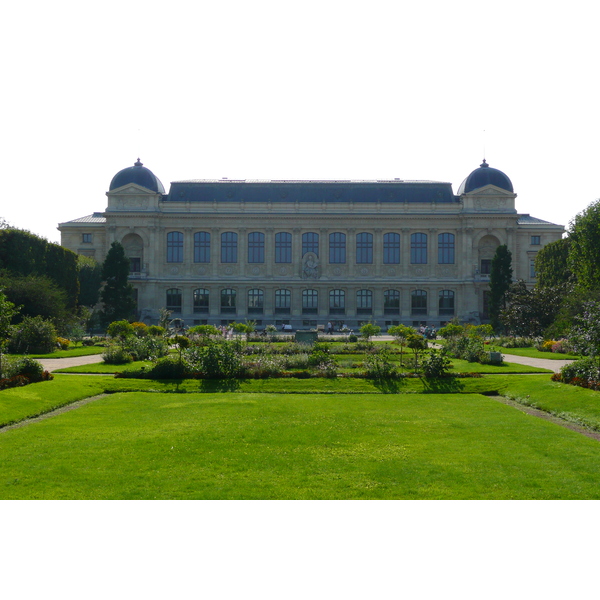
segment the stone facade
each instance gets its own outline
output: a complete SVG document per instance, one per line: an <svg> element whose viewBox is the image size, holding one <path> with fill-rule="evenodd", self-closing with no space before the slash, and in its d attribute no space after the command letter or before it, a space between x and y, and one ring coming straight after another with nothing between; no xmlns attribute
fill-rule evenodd
<svg viewBox="0 0 600 600"><path fill-rule="evenodd" d="M205 323L219 325L234 321L256 320L258 326L291 324L294 329L324 325L329 321L355 328L368 321L384 326L400 323L415 325L424 323L437 327L455 317L466 322L479 323L486 320L486 298L491 260L498 245L506 244L513 255L513 277L534 285L533 259L544 245L560 238L564 227L517 213L511 182L502 172L489 168L486 162L463 182L456 196L449 184L434 182L379 181L375 182L313 182L193 181L172 183L168 195L160 182L137 184L139 171L155 176L140 163L114 176L105 212L59 224L62 246L102 261L113 241L121 242L131 263L130 280L136 291L139 319L154 324L163 306L189 325Z"/></svg>

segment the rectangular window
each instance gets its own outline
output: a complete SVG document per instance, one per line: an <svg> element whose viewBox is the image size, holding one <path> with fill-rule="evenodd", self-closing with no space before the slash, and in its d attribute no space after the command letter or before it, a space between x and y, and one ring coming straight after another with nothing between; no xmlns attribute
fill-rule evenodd
<svg viewBox="0 0 600 600"><path fill-rule="evenodd" d="M83 233L82 236L82 243L91 244L93 240L92 234L90 233Z"/></svg>
<svg viewBox="0 0 600 600"><path fill-rule="evenodd" d="M423 233L416 233L411 235L411 264L427 264L427 235Z"/></svg>
<svg viewBox="0 0 600 600"><path fill-rule="evenodd" d="M225 232L221 234L221 263L237 263L237 234L234 232Z"/></svg>
<svg viewBox="0 0 600 600"><path fill-rule="evenodd" d="M275 263L292 263L292 233L282 232L275 235Z"/></svg>
<svg viewBox="0 0 600 600"><path fill-rule="evenodd" d="M174 313L181 313L182 309L182 295L181 290L174 288L166 290L166 308Z"/></svg>
<svg viewBox="0 0 600 600"><path fill-rule="evenodd" d="M210 232L198 232L194 234L194 263L210 263Z"/></svg>
<svg viewBox="0 0 600 600"><path fill-rule="evenodd" d="M331 290L329 296L329 310L330 314L335 315L345 315L345 290L337 290Z"/></svg>
<svg viewBox="0 0 600 600"><path fill-rule="evenodd" d="M302 310L303 314L318 314L318 290L302 290Z"/></svg>
<svg viewBox="0 0 600 600"><path fill-rule="evenodd" d="M455 235L448 233L443 233L438 236L438 264L454 264L455 260Z"/></svg>
<svg viewBox="0 0 600 600"><path fill-rule="evenodd" d="M130 272L131 273L139 273L141 270L141 258L137 257L133 258L129 258Z"/></svg>
<svg viewBox="0 0 600 600"><path fill-rule="evenodd" d="M179 232L171 232L167 234L167 263L183 263L183 233Z"/></svg>
<svg viewBox="0 0 600 600"><path fill-rule="evenodd" d="M356 295L357 311L357 315L365 315L372 314L372 290L358 290Z"/></svg>
<svg viewBox="0 0 600 600"><path fill-rule="evenodd" d="M193 295L193 313L209 313L209 290L202 288L194 290Z"/></svg>
<svg viewBox="0 0 600 600"><path fill-rule="evenodd" d="M530 259L530 278L534 279L535 277L536 279L535 260L535 259Z"/></svg>
<svg viewBox="0 0 600 600"><path fill-rule="evenodd" d="M253 232L248 235L248 263L264 263L265 259L265 237L263 233L259 232Z"/></svg>
<svg viewBox="0 0 600 600"><path fill-rule="evenodd" d="M396 233L388 233L384 235L383 242L383 260L384 264L400 264L400 235Z"/></svg>
<svg viewBox="0 0 600 600"><path fill-rule="evenodd" d="M221 301L220 306L222 314L236 313L236 290L232 289L222 289L221 292Z"/></svg>
<svg viewBox="0 0 600 600"><path fill-rule="evenodd" d="M329 260L330 264L342 264L346 263L346 234L338 232L330 234L329 239Z"/></svg>
<svg viewBox="0 0 600 600"><path fill-rule="evenodd" d="M302 256L308 253L314 253L318 258L319 252L319 234L312 232L307 232L302 235Z"/></svg>
<svg viewBox="0 0 600 600"><path fill-rule="evenodd" d="M389 315L400 315L400 292L397 290L390 289L384 291L384 314Z"/></svg>
<svg viewBox="0 0 600 600"><path fill-rule="evenodd" d="M280 289L275 291L275 314L290 314L291 308L291 294L290 290L284 289Z"/></svg>
<svg viewBox="0 0 600 600"><path fill-rule="evenodd" d="M373 260L373 237L371 233L358 233L356 237L356 264L372 264Z"/></svg>
<svg viewBox="0 0 600 600"><path fill-rule="evenodd" d="M455 310L454 299L454 292L450 290L443 290L439 292L439 299L438 314L441 316L447 316L454 315Z"/></svg>
<svg viewBox="0 0 600 600"><path fill-rule="evenodd" d="M537 236L537 235L535 236L531 236L531 245L540 245L541 243L541 236Z"/></svg>
<svg viewBox="0 0 600 600"><path fill-rule="evenodd" d="M490 259L482 259L481 262L480 274L483 275L489 275L491 272L491 264L492 260Z"/></svg>

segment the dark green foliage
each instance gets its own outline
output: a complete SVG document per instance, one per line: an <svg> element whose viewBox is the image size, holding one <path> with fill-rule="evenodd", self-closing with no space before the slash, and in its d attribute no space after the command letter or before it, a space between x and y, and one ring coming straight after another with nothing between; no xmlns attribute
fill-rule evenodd
<svg viewBox="0 0 600 600"><path fill-rule="evenodd" d="M154 379L183 379L189 376L188 370L185 363L180 362L176 357L169 356L159 359L148 375Z"/></svg>
<svg viewBox="0 0 600 600"><path fill-rule="evenodd" d="M79 304L83 306L93 307L98 303L100 295L100 290L102 282L102 265L90 257L78 256L78 272L80 288L79 299Z"/></svg>
<svg viewBox="0 0 600 600"><path fill-rule="evenodd" d="M506 295L512 281L512 255L506 245L502 245L497 248L491 264L490 281L489 314L491 324L495 331L499 332L501 328L500 315L501 311L506 307Z"/></svg>
<svg viewBox="0 0 600 600"><path fill-rule="evenodd" d="M565 284L558 287L536 287L532 289L528 289L524 281L520 280L511 285L506 295L507 307L500 312L500 320L506 330L510 335L535 337L542 336L547 329L554 321L560 311L565 292Z"/></svg>
<svg viewBox="0 0 600 600"><path fill-rule="evenodd" d="M18 308L13 303L9 301L5 294L0 289L0 350L3 347L10 333L10 325L13 319L18 312Z"/></svg>
<svg viewBox="0 0 600 600"><path fill-rule="evenodd" d="M17 354L30 353L43 354L53 352L57 347L57 335L56 330L53 324L39 316L33 317L25 317L21 323L13 326L8 346L9 352Z"/></svg>
<svg viewBox="0 0 600 600"><path fill-rule="evenodd" d="M20 312L12 321L18 323L25 317L39 316L53 321L61 331L72 318L72 311L68 306L68 300L66 292L60 288L48 277L35 275L16 277L6 275L0 278L0 285L11 302L20 307Z"/></svg>
<svg viewBox="0 0 600 600"><path fill-rule="evenodd" d="M422 362L422 369L423 375L427 378L437 378L447 376L452 366L450 359L447 356L444 350L439 351L439 350L432 349Z"/></svg>
<svg viewBox="0 0 600 600"><path fill-rule="evenodd" d="M135 302L133 298L133 287L128 283L129 269L129 261L125 255L122 245L117 242L113 242L102 267L102 278L105 283L101 293L101 299L104 305L100 315L102 327L107 327L111 322L131 318L135 310Z"/></svg>
<svg viewBox="0 0 600 600"><path fill-rule="evenodd" d="M585 210L576 216L569 226L569 239L568 264L577 281L577 285L587 289L600 289L600 200L596 200Z"/></svg>
<svg viewBox="0 0 600 600"><path fill-rule="evenodd" d="M121 346L111 345L106 348L103 354L103 359L106 364L116 365L127 364L133 362L133 357L126 349Z"/></svg>
<svg viewBox="0 0 600 600"><path fill-rule="evenodd" d="M397 370L394 363L392 361L392 354L385 348L376 352L370 352L365 356L364 365L367 377L378 380L395 378L397 375Z"/></svg>
<svg viewBox="0 0 600 600"><path fill-rule="evenodd" d="M483 339L478 336L472 336L465 335L450 338L444 347L450 356L470 362L481 362L485 353L485 348Z"/></svg>
<svg viewBox="0 0 600 600"><path fill-rule="evenodd" d="M79 290L78 270L77 266L78 258L75 253L60 246L52 243L29 232L15 229L1 229L0 234L0 269L14 277L44 276L48 278L60 289L64 291L67 307L71 309L75 308L78 300Z"/></svg>
<svg viewBox="0 0 600 600"><path fill-rule="evenodd" d="M242 344L237 341L217 341L209 340L208 343L202 346L195 346L184 351L184 364L187 360L190 369L198 372L203 376L207 378L227 379L238 377L242 370Z"/></svg>
<svg viewBox="0 0 600 600"><path fill-rule="evenodd" d="M597 390L600 389L600 370L597 359L591 357L587 357L573 362L562 367L559 377L555 377L554 380L558 380L563 383L589 388Z"/></svg>
<svg viewBox="0 0 600 600"><path fill-rule="evenodd" d="M569 267L568 262L570 243L570 238L564 238L544 246L537 254L535 260L535 269L538 287L553 287L560 286L570 281L573 276Z"/></svg>

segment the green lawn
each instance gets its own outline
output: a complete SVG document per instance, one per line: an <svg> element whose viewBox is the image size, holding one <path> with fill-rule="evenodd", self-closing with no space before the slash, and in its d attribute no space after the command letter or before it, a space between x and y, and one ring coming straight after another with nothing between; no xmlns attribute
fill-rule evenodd
<svg viewBox="0 0 600 600"><path fill-rule="evenodd" d="M498 350L504 354L514 355L533 358L538 358L552 360L575 360L580 358L579 355L555 353L551 352L542 352L534 348L508 348L498 347Z"/></svg>
<svg viewBox="0 0 600 600"><path fill-rule="evenodd" d="M600 498L600 444L594 441L480 395L425 395L251 394L245 393L191 394L118 393L69 412L21 429L0 433L0 499L362 499L547 499Z"/></svg>
<svg viewBox="0 0 600 600"><path fill-rule="evenodd" d="M46 354L32 354L31 357L36 359L53 358L64 358L84 356L102 354L106 348L102 346L78 346L64 350L58 350L54 352Z"/></svg>

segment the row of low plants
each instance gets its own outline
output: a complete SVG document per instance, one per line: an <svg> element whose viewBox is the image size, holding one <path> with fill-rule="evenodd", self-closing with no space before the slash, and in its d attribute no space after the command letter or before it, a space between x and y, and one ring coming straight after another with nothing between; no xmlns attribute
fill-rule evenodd
<svg viewBox="0 0 600 600"><path fill-rule="evenodd" d="M0 355L0 390L15 387L19 387L33 383L51 380L53 377L49 372L44 370L42 365L33 358L26 356L13 357L5 355Z"/></svg>

